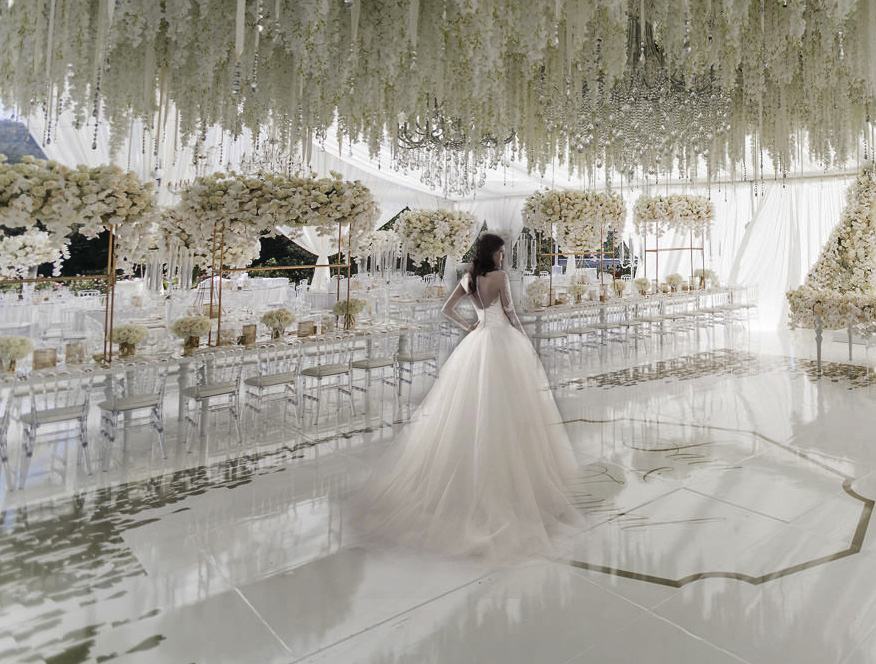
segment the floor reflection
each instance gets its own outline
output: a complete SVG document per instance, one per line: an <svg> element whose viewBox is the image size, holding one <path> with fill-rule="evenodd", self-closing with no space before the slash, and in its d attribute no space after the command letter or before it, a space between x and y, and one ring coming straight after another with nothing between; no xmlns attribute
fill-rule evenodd
<svg viewBox="0 0 876 664"><path fill-rule="evenodd" d="M642 354L602 366L597 359L555 391L581 468L569 490L588 523L585 530L559 543L562 561L534 560L512 568L489 568L475 561L448 560L391 548L363 548L348 537L336 498L360 486L399 427L378 423L290 444L278 437L241 446L229 443L218 420L197 453L160 459L134 439L119 450L106 477L82 475L69 445L45 445L34 457L24 490L4 494L0 529L0 659L12 661L231 662L551 662L574 664L590 661L743 662L867 662L876 659L876 600L867 581L876 571L876 546L869 531L876 481L872 366L825 360L821 380L810 357L797 357L793 348L774 346L704 351L695 347L667 349L658 359ZM826 601L832 609L826 613L813 607Z"/></svg>

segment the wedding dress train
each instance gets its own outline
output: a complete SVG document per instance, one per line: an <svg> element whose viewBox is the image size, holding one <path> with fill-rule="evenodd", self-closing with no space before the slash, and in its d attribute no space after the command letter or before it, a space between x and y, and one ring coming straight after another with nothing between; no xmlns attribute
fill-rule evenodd
<svg viewBox="0 0 876 664"><path fill-rule="evenodd" d="M554 554L551 537L580 524L580 516L567 497L567 481L574 476L578 466L541 362L515 316L505 273L503 295L484 308L477 294L472 295L480 324L459 343L441 370L435 384L355 500L355 528L373 537L453 555L477 555L493 561L511 561L539 552ZM461 285L469 293L466 276Z"/></svg>

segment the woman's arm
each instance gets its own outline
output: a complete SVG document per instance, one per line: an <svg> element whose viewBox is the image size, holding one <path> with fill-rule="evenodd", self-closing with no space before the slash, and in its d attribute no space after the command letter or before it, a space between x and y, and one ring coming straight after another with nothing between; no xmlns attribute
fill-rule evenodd
<svg viewBox="0 0 876 664"><path fill-rule="evenodd" d="M443 306L442 313L458 325L467 332L475 329L477 323L471 324L460 316L455 310L456 305L468 293L462 282L468 277L464 276Z"/></svg>
<svg viewBox="0 0 876 664"><path fill-rule="evenodd" d="M515 311L511 295L510 284L510 280L506 272L501 271L502 284L500 290L500 294L503 311L511 324L513 326L521 332L525 334Z"/></svg>

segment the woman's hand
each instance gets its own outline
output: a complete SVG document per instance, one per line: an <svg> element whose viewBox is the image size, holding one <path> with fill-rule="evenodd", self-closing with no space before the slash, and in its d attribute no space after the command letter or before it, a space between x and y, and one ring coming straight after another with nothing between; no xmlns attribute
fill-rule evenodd
<svg viewBox="0 0 876 664"><path fill-rule="evenodd" d="M481 321L477 321L474 323L469 325L467 329L468 334L469 333L476 329Z"/></svg>

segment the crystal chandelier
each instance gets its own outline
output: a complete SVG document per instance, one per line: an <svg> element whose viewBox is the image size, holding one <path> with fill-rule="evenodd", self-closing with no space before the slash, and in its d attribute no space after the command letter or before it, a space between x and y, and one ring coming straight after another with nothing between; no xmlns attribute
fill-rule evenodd
<svg viewBox="0 0 876 664"><path fill-rule="evenodd" d="M630 17L627 43L628 55L625 77L606 92L601 80L586 83L578 98L571 92L562 97L553 90L542 90L542 101L550 130L568 139L569 159L592 173L594 169L613 169L632 180L640 167L645 177L676 171L682 178L696 175L698 160L703 159L709 168L723 161L723 155L712 154L726 141L726 133L730 131L730 97L708 76L686 81L672 74L666 66L651 25L640 23L636 17Z"/></svg>
<svg viewBox="0 0 876 664"><path fill-rule="evenodd" d="M273 136L263 140L257 135L251 151L242 155L239 164L240 171L245 174L268 173L281 173L288 175L294 171L297 164L296 154L288 149L284 142Z"/></svg>
<svg viewBox="0 0 876 664"><path fill-rule="evenodd" d="M393 167L401 172L418 171L420 181L433 189L440 189L446 198L451 195L465 196L485 185L487 169L496 169L500 165L507 165L506 147L514 141L514 133L501 140L493 136L482 136L479 140L470 138L471 131L461 119L447 117L435 99L431 112L424 117L409 118L403 113L399 113Z"/></svg>

